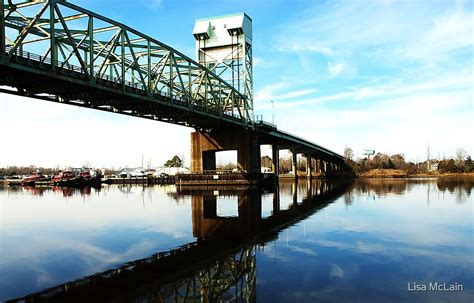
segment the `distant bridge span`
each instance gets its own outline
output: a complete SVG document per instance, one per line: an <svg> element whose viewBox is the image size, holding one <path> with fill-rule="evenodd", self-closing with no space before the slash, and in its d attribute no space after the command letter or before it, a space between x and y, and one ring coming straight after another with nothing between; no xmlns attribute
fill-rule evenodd
<svg viewBox="0 0 474 303"><path fill-rule="evenodd" d="M279 130L273 125L260 121L254 122L252 105L247 97L213 71L194 61L178 51L125 25L65 1L56 0L20 1L0 0L0 92L123 114L196 128L192 136L192 171L199 172L215 169L215 151L237 149L239 169L249 172L260 172L260 144L269 144L273 146L274 156L274 167L278 167L278 157L275 153L280 149L289 149L293 151L294 169L296 173L296 153L303 153L314 160L308 163L307 171L310 175L314 163L318 171L344 168L344 160L342 156L323 147Z"/></svg>

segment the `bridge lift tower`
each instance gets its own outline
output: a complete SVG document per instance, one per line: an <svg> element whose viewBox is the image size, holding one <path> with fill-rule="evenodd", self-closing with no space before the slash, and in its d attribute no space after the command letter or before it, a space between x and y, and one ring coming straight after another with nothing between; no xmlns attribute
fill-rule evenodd
<svg viewBox="0 0 474 303"><path fill-rule="evenodd" d="M252 20L246 13L238 13L201 19L196 20L193 32L196 42L196 55L197 61L212 71L244 95L247 100L243 104L248 108L241 108L243 114L248 112L249 118L254 121L253 104L253 71L252 48ZM232 112L233 108L227 108L228 112Z"/></svg>

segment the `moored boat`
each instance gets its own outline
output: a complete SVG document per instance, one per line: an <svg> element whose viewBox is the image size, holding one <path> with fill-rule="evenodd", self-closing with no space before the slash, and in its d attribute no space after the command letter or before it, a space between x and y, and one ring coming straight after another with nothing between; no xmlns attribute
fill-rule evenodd
<svg viewBox="0 0 474 303"><path fill-rule="evenodd" d="M66 170L67 171L62 171L57 175L55 175L52 179L53 184L57 186L81 186L85 185L85 182L83 177L79 175L80 176L76 176L72 171Z"/></svg>
<svg viewBox="0 0 474 303"><path fill-rule="evenodd" d="M98 187L100 186L101 180L101 175L94 171L92 171L92 174L90 170L87 170L80 172L79 176L83 178L85 184L89 186Z"/></svg>
<svg viewBox="0 0 474 303"><path fill-rule="evenodd" d="M87 170L79 171L65 170L56 175L52 179L52 181L55 186L70 187L75 187L92 186L96 187L100 186L101 179L99 174L94 171Z"/></svg>
<svg viewBox="0 0 474 303"><path fill-rule="evenodd" d="M21 185L26 186L34 186L37 181L46 181L46 177L38 171L34 172L29 176L26 177L21 180Z"/></svg>

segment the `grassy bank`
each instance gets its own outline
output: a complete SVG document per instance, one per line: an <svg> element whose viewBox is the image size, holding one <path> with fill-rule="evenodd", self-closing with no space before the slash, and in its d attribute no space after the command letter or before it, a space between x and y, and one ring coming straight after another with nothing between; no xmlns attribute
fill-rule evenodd
<svg viewBox="0 0 474 303"><path fill-rule="evenodd" d="M438 172L418 174L409 174L403 170L395 169L373 169L366 172L362 173L358 175L358 177L369 178L401 178L412 177L410 178L419 177L465 177L474 178L474 173L438 173Z"/></svg>

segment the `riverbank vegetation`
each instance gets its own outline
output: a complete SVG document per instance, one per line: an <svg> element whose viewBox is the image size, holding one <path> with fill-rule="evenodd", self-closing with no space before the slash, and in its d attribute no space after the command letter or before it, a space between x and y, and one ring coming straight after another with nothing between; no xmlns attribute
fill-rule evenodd
<svg viewBox="0 0 474 303"><path fill-rule="evenodd" d="M355 159L352 149L346 147L344 151L344 155L346 162L356 176L372 178L375 177L393 177L397 178L418 176L419 177L444 176L457 176L461 175L465 176L474 177L474 162L471 157L463 149L459 149L454 157L439 159L432 159L417 163L406 160L404 154L399 153L391 155L379 152L373 156ZM38 167L33 165L29 166L11 166L0 168L0 173L6 176L24 175L28 175L35 171L40 171L46 175L51 175L58 172L59 168ZM279 174L289 174L292 170L292 162L291 157L279 158ZM164 166L183 166L183 161L177 156L175 156L166 162ZM299 174L304 172L306 168L306 159L300 156L296 165ZM220 163L217 167L218 170L231 170L237 167L236 163L229 162L224 164ZM264 156L260 158L262 167L270 169L272 165L272 159L268 156ZM116 173L118 169L105 169L105 174L108 175Z"/></svg>
<svg viewBox="0 0 474 303"><path fill-rule="evenodd" d="M372 157L368 157L356 159L353 158L353 153L350 148L346 147L344 153L346 161L356 175L363 177L394 177L423 176L436 176L463 175L474 176L474 163L471 157L462 149L458 149L455 157L440 159L431 159L417 163L406 161L404 154L395 154L391 155L379 152Z"/></svg>
<svg viewBox="0 0 474 303"><path fill-rule="evenodd" d="M17 166L13 165L15 166L0 167L0 173L5 176L24 176L29 175L33 172L40 171L42 174L47 175L51 175L56 174L63 169L57 167L55 168L41 167L33 165L27 166ZM114 174L119 171L115 169L104 169L105 174L109 175L110 174Z"/></svg>

